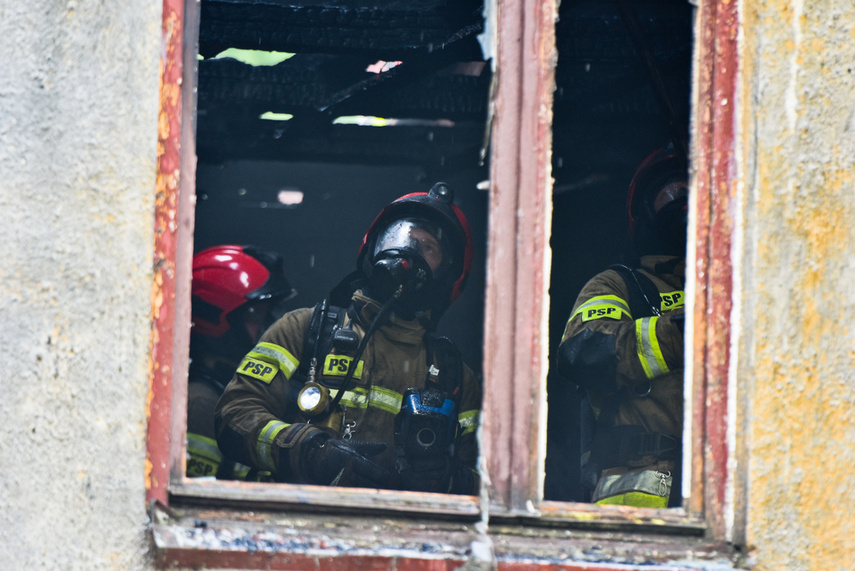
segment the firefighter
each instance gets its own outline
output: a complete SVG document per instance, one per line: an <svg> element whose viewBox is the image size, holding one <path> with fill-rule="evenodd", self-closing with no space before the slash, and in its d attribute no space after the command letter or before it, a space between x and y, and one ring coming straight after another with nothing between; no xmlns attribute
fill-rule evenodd
<svg viewBox="0 0 855 571"><path fill-rule="evenodd" d="M450 187L439 182L428 191L404 195L383 208L365 234L357 258L357 269L343 280L320 305L289 312L274 324L242 361L217 406L216 420L219 446L229 456L256 469L272 472L275 481L466 494L477 493L475 433L481 396L479 381L462 361L454 343L433 333L440 316L462 292L471 267L473 248L467 219L454 202Z"/></svg>
<svg viewBox="0 0 855 571"><path fill-rule="evenodd" d="M581 290L567 323L557 355L559 372L586 392L583 407L582 480L596 503L658 508L679 505L680 454L683 417L683 344L685 261L688 202L687 165L670 147L654 152L639 166L629 186L627 203L632 241L640 262L636 269L617 264L592 278Z"/></svg>
<svg viewBox="0 0 855 571"><path fill-rule="evenodd" d="M188 477L214 476L223 479L244 479L250 468L224 460L216 442L213 417L216 403L245 353L253 347L262 333L272 322L282 303L297 294L284 275L282 258L277 254L249 246L223 245L203 250L194 256L192 268L192 321L188 386L187 449L188 454L186 472Z"/></svg>

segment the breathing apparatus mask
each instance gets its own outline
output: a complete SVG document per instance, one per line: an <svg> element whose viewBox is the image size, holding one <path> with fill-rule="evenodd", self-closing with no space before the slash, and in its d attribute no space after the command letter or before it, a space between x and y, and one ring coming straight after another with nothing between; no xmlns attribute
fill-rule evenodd
<svg viewBox="0 0 855 571"><path fill-rule="evenodd" d="M637 169L628 188L627 201L630 234L636 252L639 256L650 255L661 255L684 256L686 252L688 221L688 177L686 159L675 151L671 144L650 154Z"/></svg>
<svg viewBox="0 0 855 571"><path fill-rule="evenodd" d="M445 253L452 250L445 246L442 228L423 218L409 217L395 220L377 234L371 257L372 263L369 282L370 292L381 301L389 299L400 290L396 308L414 312L427 309L434 303L438 287L450 263Z"/></svg>
<svg viewBox="0 0 855 571"><path fill-rule="evenodd" d="M675 253L684 253L687 241L688 217L688 187L685 180L675 178L665 183L653 198L651 209L653 213L652 219L654 228L659 237L669 248L673 248Z"/></svg>

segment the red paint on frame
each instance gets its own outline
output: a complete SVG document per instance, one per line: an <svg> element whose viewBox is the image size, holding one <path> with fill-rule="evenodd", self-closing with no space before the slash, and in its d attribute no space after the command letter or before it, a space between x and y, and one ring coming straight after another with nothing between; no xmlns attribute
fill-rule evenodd
<svg viewBox="0 0 855 571"><path fill-rule="evenodd" d="M152 299L152 321L148 407L146 483L148 501L158 500L166 505L169 473L169 445L171 426L171 390L175 309L175 266L177 242L177 217L180 169L181 107L181 91L183 43L183 0L164 0L162 22L163 45L160 86L160 109L158 125L158 166L156 182L155 223Z"/></svg>

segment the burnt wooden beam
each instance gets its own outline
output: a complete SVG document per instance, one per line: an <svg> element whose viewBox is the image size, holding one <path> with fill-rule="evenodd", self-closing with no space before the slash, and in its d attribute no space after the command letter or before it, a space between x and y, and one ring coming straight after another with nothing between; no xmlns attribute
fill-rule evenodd
<svg viewBox="0 0 855 571"><path fill-rule="evenodd" d="M451 126L401 125L382 127L368 127L348 125L332 125L325 128L313 128L309 125L299 123L253 120L249 118L233 118L229 121L199 122L197 141L197 152L200 162L219 163L235 160L259 160L293 162L303 161L376 165L419 165L430 169L459 167L470 168L478 166L479 154L484 135L482 123L464 123Z"/></svg>
<svg viewBox="0 0 855 571"><path fill-rule="evenodd" d="M486 115L489 80L489 71L478 76L453 73L422 74L424 67L413 65L410 71L387 80L383 76L365 72L364 60L326 56L300 54L275 66L253 67L231 59L206 60L199 63L199 111L201 116L214 118L218 112L239 112L257 115L267 111L298 115L324 112L329 119L343 115L369 115L392 118L449 119L459 121L482 121ZM354 85L362 87L347 96L340 96Z"/></svg>
<svg viewBox="0 0 855 571"><path fill-rule="evenodd" d="M415 52L429 53L461 38L479 33L482 28L481 0L422 0L418 2L401 2L365 1L300 3L271 0L201 0L200 53L207 56L227 47L303 53L370 53L389 59L398 59Z"/></svg>

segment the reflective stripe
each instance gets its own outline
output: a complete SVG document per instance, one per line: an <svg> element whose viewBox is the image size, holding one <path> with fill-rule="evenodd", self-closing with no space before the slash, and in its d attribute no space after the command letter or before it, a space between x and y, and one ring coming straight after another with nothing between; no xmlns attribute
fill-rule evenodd
<svg viewBox="0 0 855 571"><path fill-rule="evenodd" d="M371 392L369 406L373 406L380 409L393 414L397 414L401 408L403 399L403 395L395 391L379 387L372 387Z"/></svg>
<svg viewBox="0 0 855 571"><path fill-rule="evenodd" d="M251 469L250 467L239 463L235 463L232 476L236 479L241 480L245 480L249 474Z"/></svg>
<svg viewBox="0 0 855 571"><path fill-rule="evenodd" d="M632 318L629 307L626 301L614 295L607 295L593 297L582 304L571 316L569 321L581 313L583 322L607 317L613 319L620 320L624 314L627 318Z"/></svg>
<svg viewBox="0 0 855 571"><path fill-rule="evenodd" d="M194 433L187 433L187 449L190 454L201 457L214 462L219 463L223 460L223 455L219 449L216 440Z"/></svg>
<svg viewBox="0 0 855 571"><path fill-rule="evenodd" d="M639 360L648 379L651 379L662 376L670 372L661 350L656 334L656 324L659 318L657 315L636 320L636 349Z"/></svg>
<svg viewBox="0 0 855 571"><path fill-rule="evenodd" d="M663 509L668 507L668 497L662 497L640 492L630 492L614 496L594 502L598 505L619 505L646 508L658 508Z"/></svg>
<svg viewBox="0 0 855 571"><path fill-rule="evenodd" d="M383 387L371 386L369 391L361 387L346 391L340 402L346 406L359 409L376 408L392 414L397 414L402 409L403 395L395 391ZM479 410L471 410L459 414L458 420L465 433L477 429ZM337 389L330 389L330 397L334 398L337 393Z"/></svg>
<svg viewBox="0 0 855 571"><path fill-rule="evenodd" d="M355 388L345 392L340 402L344 405L349 407L361 409L367 408L369 401L367 390L363 388ZM330 397L331 399L335 397L339 391L336 389L330 389Z"/></svg>
<svg viewBox="0 0 855 571"><path fill-rule="evenodd" d="M299 366L299 360L292 355L292 354L282 347L271 343L263 342L255 346L247 355L247 357L269 362L277 364L287 379L291 379L290 378Z"/></svg>
<svg viewBox="0 0 855 571"><path fill-rule="evenodd" d="M276 420L267 423L259 434L256 448L260 464L265 470L276 471L273 459L272 450L272 444L278 434L290 425L280 421Z"/></svg>
<svg viewBox="0 0 855 571"><path fill-rule="evenodd" d="M369 407L373 407L395 415L400 411L403 399L403 395L397 392L381 387L371 387L369 392L363 388L356 388L350 391L346 391L341 401L345 406L361 409L366 409ZM337 390L331 389L330 393L331 397L335 396Z"/></svg>
<svg viewBox="0 0 855 571"><path fill-rule="evenodd" d="M458 420L461 430L461 434L465 434L473 432L477 429L478 424L479 410L469 410L463 412L458 415Z"/></svg>
<svg viewBox="0 0 855 571"><path fill-rule="evenodd" d="M642 471L603 476L599 481L594 492L593 501L599 504L607 504L630 505L638 507L667 507L673 479L670 472L660 472L656 470L644 470Z"/></svg>

